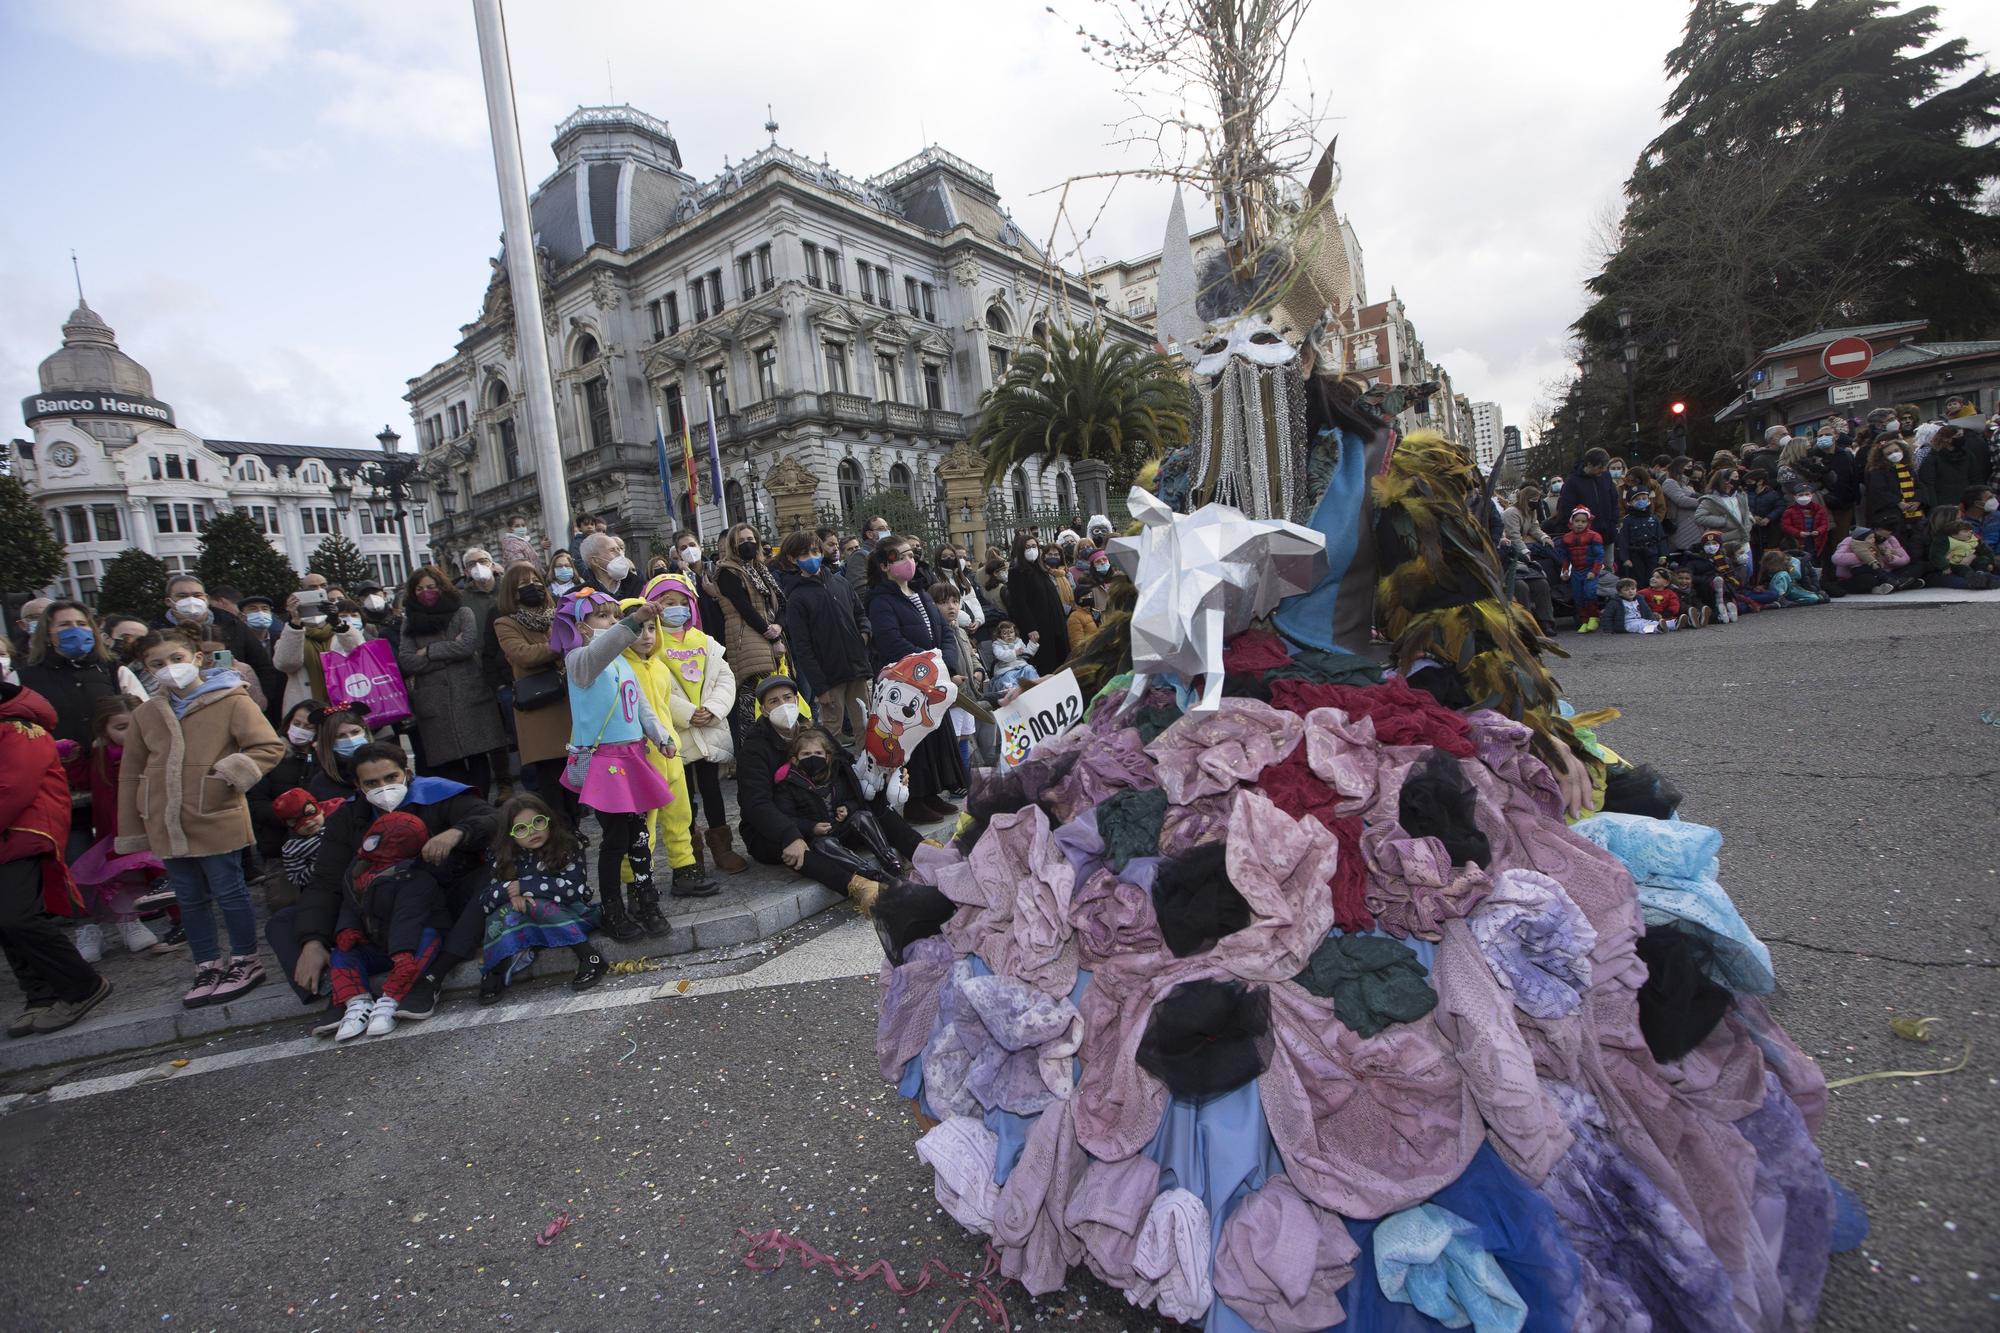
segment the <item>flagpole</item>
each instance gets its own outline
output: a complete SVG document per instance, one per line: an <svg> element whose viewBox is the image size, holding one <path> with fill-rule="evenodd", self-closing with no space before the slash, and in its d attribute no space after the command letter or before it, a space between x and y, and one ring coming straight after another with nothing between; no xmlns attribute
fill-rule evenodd
<svg viewBox="0 0 2000 1333"><path fill-rule="evenodd" d="M699 510L700 500L695 459L689 422L689 415L683 399L682 443L685 479L684 492L689 502L689 522L698 542L704 541Z"/></svg>
<svg viewBox="0 0 2000 1333"><path fill-rule="evenodd" d="M534 458L538 493L550 551L560 551L568 545L570 512L555 410L551 368L543 325L543 303L533 246L533 233L501 0L472 0L503 225L503 238L525 402L524 426L530 457Z"/></svg>
<svg viewBox="0 0 2000 1333"><path fill-rule="evenodd" d="M656 457L660 472L664 500L670 523L676 519L674 497L671 479L671 469L666 448L663 411L657 401L655 405L656 425Z"/></svg>
<svg viewBox="0 0 2000 1333"><path fill-rule="evenodd" d="M708 449L711 472L711 497L713 502L722 512L725 522L725 533L729 524L724 499L724 491L715 415L713 384L705 384L704 388L707 410Z"/></svg>

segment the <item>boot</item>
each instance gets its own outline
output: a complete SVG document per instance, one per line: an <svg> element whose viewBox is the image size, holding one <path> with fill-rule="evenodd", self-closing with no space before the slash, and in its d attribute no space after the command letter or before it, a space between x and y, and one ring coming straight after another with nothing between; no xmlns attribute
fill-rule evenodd
<svg viewBox="0 0 2000 1333"><path fill-rule="evenodd" d="M630 942L641 937L644 932L627 913L622 888L617 885L604 885L601 890L602 905L601 914L604 932L617 942Z"/></svg>
<svg viewBox="0 0 2000 1333"><path fill-rule="evenodd" d="M731 830L726 826L707 829L704 836L708 849L712 856L716 870L726 874L740 874L748 868L748 863L733 850Z"/></svg>
<svg viewBox="0 0 2000 1333"><path fill-rule="evenodd" d="M883 888L880 882L857 873L850 878L845 888L845 892L849 899L865 914L871 911Z"/></svg>
<svg viewBox="0 0 2000 1333"><path fill-rule="evenodd" d="M906 873L907 867L903 859L889 842L879 822L871 812L857 811L850 814L845 827L860 838L891 878L897 878Z"/></svg>
<svg viewBox="0 0 2000 1333"><path fill-rule="evenodd" d="M675 868L672 873L671 896L677 898L703 898L713 896L721 891L721 885L707 877L699 863Z"/></svg>
<svg viewBox="0 0 2000 1333"><path fill-rule="evenodd" d="M657 890L649 882L643 888L635 885L632 895L634 922L648 938L658 938L668 934L671 928L660 910Z"/></svg>
<svg viewBox="0 0 2000 1333"><path fill-rule="evenodd" d="M578 961L578 968L569 984L572 991L581 992L595 986L609 970L609 964L597 950L586 942L570 946Z"/></svg>

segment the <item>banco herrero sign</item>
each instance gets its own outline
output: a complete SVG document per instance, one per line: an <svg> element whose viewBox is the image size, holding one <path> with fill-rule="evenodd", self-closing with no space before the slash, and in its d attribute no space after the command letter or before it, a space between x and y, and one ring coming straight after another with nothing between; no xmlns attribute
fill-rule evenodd
<svg viewBox="0 0 2000 1333"><path fill-rule="evenodd" d="M101 416L124 418L140 418L172 426L175 422L172 410L165 402L134 395L86 390L56 392L33 395L22 400L23 419L27 424L46 417Z"/></svg>

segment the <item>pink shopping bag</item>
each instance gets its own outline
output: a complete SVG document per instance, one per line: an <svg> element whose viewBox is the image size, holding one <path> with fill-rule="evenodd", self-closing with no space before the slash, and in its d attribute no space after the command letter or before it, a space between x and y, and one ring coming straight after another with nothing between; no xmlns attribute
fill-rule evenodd
<svg viewBox="0 0 2000 1333"><path fill-rule="evenodd" d="M363 702L368 710L367 723L371 728L385 726L409 719L412 715L406 688L396 665L394 652L388 640L370 640L351 652L325 651L320 657L330 703Z"/></svg>

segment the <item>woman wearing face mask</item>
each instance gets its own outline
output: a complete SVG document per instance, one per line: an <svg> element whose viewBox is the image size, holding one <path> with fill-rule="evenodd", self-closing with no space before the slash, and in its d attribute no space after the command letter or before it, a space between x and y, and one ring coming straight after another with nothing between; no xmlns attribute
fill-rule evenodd
<svg viewBox="0 0 2000 1333"><path fill-rule="evenodd" d="M1907 444L1901 436L1892 434L1880 437L1870 454L1865 477L1863 516L1867 524L1893 532L1905 548L1912 551L1924 549L1910 534L1921 526L1925 511L1918 492L1917 475L1909 457Z"/></svg>
<svg viewBox="0 0 2000 1333"><path fill-rule="evenodd" d="M559 783L571 727L568 688L551 688L551 676L560 670L560 657L548 643L555 605L549 583L532 563L511 565L503 577L492 631L515 684L515 729L521 764L527 783L542 800L560 808L573 825L577 817L576 796ZM522 708L522 682L537 678L528 690L547 699L535 708Z"/></svg>
<svg viewBox="0 0 2000 1333"><path fill-rule="evenodd" d="M869 591L867 603L876 671L908 656L936 649L942 653L947 676L960 676L969 671L959 660L954 632L931 597L909 540L893 535L876 545L868 560ZM937 727L910 752L906 767L909 797L903 813L913 823L922 824L944 819L958 812L945 794L968 786L969 777L950 724Z"/></svg>
<svg viewBox="0 0 2000 1333"><path fill-rule="evenodd" d="M1751 515L1748 497L1741 492L1736 471L1732 465L1714 467L1708 478L1708 488L1697 503L1696 518L1703 530L1721 533L1722 545L1741 545L1747 552L1751 537Z"/></svg>
<svg viewBox="0 0 2000 1333"><path fill-rule="evenodd" d="M805 687L820 722L837 734L845 719L851 722L854 736L861 736L874 669L867 646L855 617L853 593L839 572L827 568L813 533L795 530L781 544L776 570L783 597L782 624L795 678Z"/></svg>
<svg viewBox="0 0 2000 1333"><path fill-rule="evenodd" d="M316 799L353 796L350 756L371 739L365 725L366 709L362 704L331 708L308 699L297 701L281 713L279 733L287 745L280 760L248 794L248 802L259 851L274 866L291 831L288 822L275 811L272 805L281 794L294 788L303 788Z"/></svg>
<svg viewBox="0 0 2000 1333"><path fill-rule="evenodd" d="M507 743L495 696L487 685L479 658L476 619L472 608L465 606L441 569L426 565L412 574L406 589L404 621L397 652L398 666L407 684L424 764L430 775L462 783L483 794L491 777L487 753Z"/></svg>
<svg viewBox="0 0 2000 1333"><path fill-rule="evenodd" d="M338 626L332 602L321 602L301 613L298 593L286 598L287 622L272 650L273 665L285 678L281 709L288 711L300 701L323 704L328 701L321 655L326 651L351 652L363 645L366 636L358 626Z"/></svg>
<svg viewBox="0 0 2000 1333"><path fill-rule="evenodd" d="M1067 600L1068 581L1060 572L1060 553L1052 548L1045 550L1032 529L1023 529L1016 532L1012 544L1012 559L1005 587L1006 617L1016 625L1021 639L1030 641L1030 634L1039 634L1038 645L1030 663L1044 679L1058 672L1068 657ZM1059 564L1053 571L1045 559L1051 555Z"/></svg>
<svg viewBox="0 0 2000 1333"><path fill-rule="evenodd" d="M597 532L584 537L578 547L583 564L585 584L617 599L641 596L645 579L627 552L622 539L602 532Z"/></svg>
<svg viewBox="0 0 2000 1333"><path fill-rule="evenodd" d="M75 601L59 600L48 603L29 642L26 660L14 666L21 684L41 694L56 711L56 740L74 742L75 752L64 764L71 783L74 808L68 853L73 859L96 841L91 822L88 758L93 739L92 729L98 702L121 693L117 669L88 609Z"/></svg>
<svg viewBox="0 0 2000 1333"><path fill-rule="evenodd" d="M958 628L964 629L969 637L980 637L988 617L982 594L970 560L964 550L951 543L945 543L938 548L932 571L932 578L952 583L958 589L960 608Z"/></svg>
<svg viewBox="0 0 2000 1333"><path fill-rule="evenodd" d="M742 725L754 716L754 685L765 676L777 671L787 648L783 641L783 591L763 560L757 530L747 523L733 526L724 539L722 554L716 563L714 577L721 604L721 633L738 686L739 704L731 731L740 740Z"/></svg>

